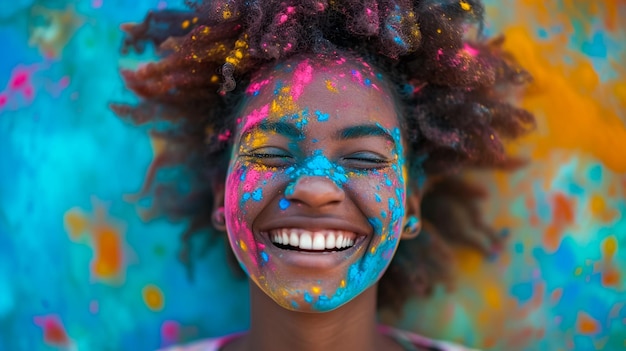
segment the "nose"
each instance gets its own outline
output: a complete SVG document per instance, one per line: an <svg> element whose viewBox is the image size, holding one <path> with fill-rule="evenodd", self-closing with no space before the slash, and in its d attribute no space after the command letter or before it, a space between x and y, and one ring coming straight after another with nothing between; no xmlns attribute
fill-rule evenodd
<svg viewBox="0 0 626 351"><path fill-rule="evenodd" d="M311 207L321 207L342 202L345 198L345 192L336 183L327 177L319 176L305 176L298 178L292 188L292 191L287 190L285 196L290 201L307 205Z"/></svg>

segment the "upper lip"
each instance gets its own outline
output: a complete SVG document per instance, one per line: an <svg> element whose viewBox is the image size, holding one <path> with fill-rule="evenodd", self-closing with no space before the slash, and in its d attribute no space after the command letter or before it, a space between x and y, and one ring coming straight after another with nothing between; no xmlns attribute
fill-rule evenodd
<svg viewBox="0 0 626 351"><path fill-rule="evenodd" d="M311 231L328 230L338 230L352 232L359 236L369 235L373 229L369 226L366 228L353 223L347 220L338 218L330 217L292 216L285 216L287 217L272 219L258 226L259 232L269 232L270 230L284 228L297 228Z"/></svg>

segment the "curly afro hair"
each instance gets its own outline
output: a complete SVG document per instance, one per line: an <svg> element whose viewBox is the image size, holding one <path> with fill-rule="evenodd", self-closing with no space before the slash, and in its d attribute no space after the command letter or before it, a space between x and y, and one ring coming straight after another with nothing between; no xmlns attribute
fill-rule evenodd
<svg viewBox="0 0 626 351"><path fill-rule="evenodd" d="M379 287L379 306L399 308L410 295L425 296L438 284L452 286L452 246L468 246L490 256L502 246L503 236L484 223L478 205L486 191L461 177L464 170L479 168L514 169L523 162L506 154L502 140L515 138L534 128L534 116L506 101L513 88L529 81L530 77L502 47L503 38L487 40L482 35L484 5L476 0L220 0L187 3L188 11L163 10L149 13L142 23L123 25L127 35L121 50L143 52L146 43L153 42L162 59L133 70L122 70L127 87L141 98L138 104L115 104L111 106L119 116L138 124L149 124L153 137L163 141L163 149L155 158L147 175L142 194L153 194L155 198L150 214L190 220L189 228L183 235L183 244L196 234L217 237L210 220L215 186L224 180L235 126L234 115L252 75L262 66L298 54L315 55L347 50L379 67L386 75L396 93L406 138L410 177L427 181L429 186L421 188L421 208L424 231L418 238L402 242ZM173 167L186 169L190 188L182 192L177 181L165 182L156 177L158 171Z"/></svg>

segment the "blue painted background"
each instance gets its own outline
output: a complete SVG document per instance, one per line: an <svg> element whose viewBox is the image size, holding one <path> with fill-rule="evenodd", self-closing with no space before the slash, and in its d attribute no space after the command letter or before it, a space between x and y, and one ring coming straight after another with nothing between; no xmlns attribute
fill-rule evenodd
<svg viewBox="0 0 626 351"><path fill-rule="evenodd" d="M142 131L116 118L107 107L111 101L133 101L122 85L118 70L149 59L151 55L120 57L121 23L140 21L149 8L180 7L180 2L149 0L36 1L14 0L0 5L0 350L145 350L247 328L247 284L232 277L221 243L207 249L194 246L193 281L178 256L184 223L168 223L160 218L145 223L140 218L142 204L127 200L140 189L145 172L159 146ZM476 174L490 185L492 196L486 205L487 215L497 227L510 229L511 237L505 254L487 262L473 252L458 250L458 289L451 293L437 292L430 300L411 300L403 316L381 315L383 320L429 335L491 350L626 350L626 82L626 1L501 1L489 0L487 33L506 33L509 48L536 79L519 101L541 119L536 134L510 146L512 152L529 157L531 165L517 174Z"/></svg>

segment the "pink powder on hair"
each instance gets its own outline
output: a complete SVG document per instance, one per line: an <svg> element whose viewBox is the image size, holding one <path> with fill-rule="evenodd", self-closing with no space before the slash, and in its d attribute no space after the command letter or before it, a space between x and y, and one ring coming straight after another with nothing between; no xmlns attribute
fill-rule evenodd
<svg viewBox="0 0 626 351"><path fill-rule="evenodd" d="M439 48L437 52L437 59L438 61L441 57L442 55L443 57L443 49L441 48Z"/></svg>
<svg viewBox="0 0 626 351"><path fill-rule="evenodd" d="M246 90L246 94L251 95L255 95L259 93L261 88L268 84L269 84L270 80L266 79L259 82L255 82L250 84Z"/></svg>
<svg viewBox="0 0 626 351"><path fill-rule="evenodd" d="M302 94L306 85L312 81L313 69L307 59L298 65L295 70L293 76L292 95L293 101L297 101Z"/></svg>
<svg viewBox="0 0 626 351"><path fill-rule="evenodd" d="M463 49L470 55L474 57L477 56L478 52L478 50L470 46L466 43L465 42Z"/></svg>
<svg viewBox="0 0 626 351"><path fill-rule="evenodd" d="M279 24L282 24L286 22L288 18L289 17L285 14L284 14L280 16L279 20Z"/></svg>
<svg viewBox="0 0 626 351"><path fill-rule="evenodd" d="M268 117L269 111L269 104L267 104L257 110L253 110L247 117L247 120L245 125L244 126L243 130L247 130L253 126L259 123L264 119Z"/></svg>
<svg viewBox="0 0 626 351"><path fill-rule="evenodd" d="M223 142L228 140L231 134L230 130L225 131L225 132L218 135L218 140Z"/></svg>

